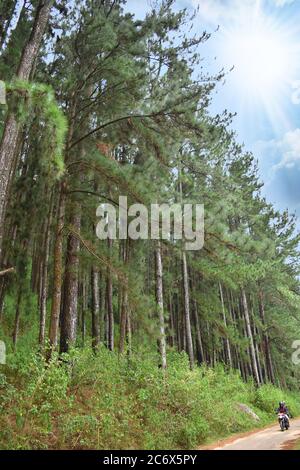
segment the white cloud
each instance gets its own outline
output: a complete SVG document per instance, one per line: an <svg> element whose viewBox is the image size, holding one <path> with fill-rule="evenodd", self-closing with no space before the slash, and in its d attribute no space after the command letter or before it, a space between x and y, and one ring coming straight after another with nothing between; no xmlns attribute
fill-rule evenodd
<svg viewBox="0 0 300 470"><path fill-rule="evenodd" d="M199 7L199 14L203 19L209 23L216 24L223 23L229 20L235 20L241 12L248 16L249 9L253 10L255 8L259 9L267 4L277 7L283 7L286 5L292 4L295 0L192 0L192 2L195 7Z"/></svg>
<svg viewBox="0 0 300 470"><path fill-rule="evenodd" d="M241 11L244 11L248 9L248 7L253 7L257 1L255 0L192 0L194 6L199 8L199 16L209 23L214 24L222 24L229 20L233 20L237 18Z"/></svg>
<svg viewBox="0 0 300 470"><path fill-rule="evenodd" d="M262 154L263 159L268 159L272 161L273 165L271 169L274 172L281 169L286 168L288 169L296 167L300 168L300 128L296 128L296 129L286 132L281 140L277 140L263 141L257 142L255 146L255 151Z"/></svg>
<svg viewBox="0 0 300 470"><path fill-rule="evenodd" d="M282 158L280 162L276 167L279 168L285 167L287 168L291 168L300 163L300 130L298 127L296 130L290 131L285 134L283 138L278 144L279 148L282 152Z"/></svg>
<svg viewBox="0 0 300 470"><path fill-rule="evenodd" d="M260 167L265 178L272 179L277 171L285 168L288 169L296 167L300 170L300 128L295 129L287 132L283 135L282 139L265 141L257 141L252 148L255 156L259 158L260 162Z"/></svg>

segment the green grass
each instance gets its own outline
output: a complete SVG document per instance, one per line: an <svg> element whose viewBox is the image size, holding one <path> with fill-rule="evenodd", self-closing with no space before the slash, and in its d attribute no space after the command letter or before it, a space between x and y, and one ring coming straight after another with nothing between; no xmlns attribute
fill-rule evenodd
<svg viewBox="0 0 300 470"><path fill-rule="evenodd" d="M127 357L120 357L102 347L96 357L89 349L76 350L62 363L56 358L47 366L41 356L28 353L21 343L19 353L8 355L8 363L0 369L0 449L137 449L191 449L212 440L265 425L275 420L274 410L279 400L284 398L295 416L300 414L300 401L297 394L283 392L268 384L257 390L252 383L244 383L237 372L225 370L221 365L213 369L203 367L190 371L186 355L172 352L168 355L169 368L165 376L157 366L157 357L155 353L136 352L129 361ZM238 409L237 403L247 404L261 419L255 423L252 418Z"/></svg>

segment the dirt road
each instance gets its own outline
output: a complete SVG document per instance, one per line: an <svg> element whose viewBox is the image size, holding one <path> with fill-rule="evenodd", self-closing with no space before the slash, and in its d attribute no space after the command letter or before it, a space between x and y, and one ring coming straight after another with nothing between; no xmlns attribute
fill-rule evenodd
<svg viewBox="0 0 300 470"><path fill-rule="evenodd" d="M278 424L275 425L263 430L244 437L240 437L235 440L231 440L230 442L219 443L217 448L216 446L213 450L282 450L286 447L287 449L290 442L300 439L300 418L291 420L291 426L289 430L282 432L279 428Z"/></svg>

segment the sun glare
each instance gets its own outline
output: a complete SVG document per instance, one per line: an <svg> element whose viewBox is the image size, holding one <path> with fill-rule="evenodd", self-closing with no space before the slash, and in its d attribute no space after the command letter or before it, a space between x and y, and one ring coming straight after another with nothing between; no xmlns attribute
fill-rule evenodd
<svg viewBox="0 0 300 470"><path fill-rule="evenodd" d="M232 83L234 92L241 106L247 106L259 108L263 107L273 121L284 119L283 103L290 101L286 94L291 94L292 84L297 78L299 70L299 45L295 39L295 32L287 22L279 17L275 18L271 15L267 15L259 8L250 10L245 7L236 12L233 23L223 28L221 42L221 53L226 65L235 67L227 79Z"/></svg>
<svg viewBox="0 0 300 470"><path fill-rule="evenodd" d="M276 35L267 31L254 31L242 32L235 39L233 44L229 44L231 54L238 79L242 81L242 86L246 88L250 93L260 95L276 93L285 82L288 71L289 73L290 63L289 50Z"/></svg>

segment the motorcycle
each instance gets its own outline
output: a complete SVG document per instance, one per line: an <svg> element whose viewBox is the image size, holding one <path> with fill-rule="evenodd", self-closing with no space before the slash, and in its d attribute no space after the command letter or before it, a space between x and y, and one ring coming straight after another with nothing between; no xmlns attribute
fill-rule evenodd
<svg viewBox="0 0 300 470"><path fill-rule="evenodd" d="M288 416L284 413L278 413L278 419L280 427L280 428L282 431L290 429L289 428L289 421Z"/></svg>

